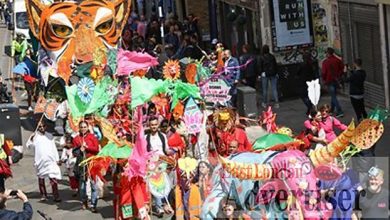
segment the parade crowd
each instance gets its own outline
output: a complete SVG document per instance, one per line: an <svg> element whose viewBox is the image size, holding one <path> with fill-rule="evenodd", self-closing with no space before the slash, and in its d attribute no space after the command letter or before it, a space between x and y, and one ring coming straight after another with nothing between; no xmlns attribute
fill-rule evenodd
<svg viewBox="0 0 390 220"><path fill-rule="evenodd" d="M198 60L199 64L224 80L229 89L229 100L221 103L211 103L196 99L195 104L203 114L200 132L193 134L185 117L189 99L181 100L171 108L169 104L174 100L167 95L158 95L134 109L130 108L129 78L118 77L120 98L115 101L106 118L113 126L112 131L124 146L132 146L132 155L139 149L137 144L143 143L145 152L140 151L141 160L118 157L109 161L99 156L110 146L104 121L94 114L87 114L78 120L71 120L67 102L62 103L55 113L64 132L60 142L61 154L47 125L56 123L41 116L36 129L24 146L34 150L34 161L41 201L49 200L44 180L49 178L53 202L61 202L61 192L58 188L59 181L63 178L65 170L73 197L81 199L81 209L88 209L94 213L99 212L98 201L108 193L114 193L113 210L116 219L149 219L153 216L160 218L171 216L175 219L200 219L203 205L218 184L214 177L222 174L214 171L220 164L220 157L231 158L243 153L260 152L248 138L246 130L254 120L259 130L284 135L301 142L293 148L310 157L310 153L335 141L340 133L349 128L338 119L345 115L337 99L340 80L349 83L351 104L355 111L357 123L368 117L364 104L364 83L366 74L362 67L362 59L356 59L351 67L344 65L333 49L328 47L327 58L323 61L320 75L309 53L305 53L297 75L301 84L297 89L306 108L307 121L302 122L302 131L294 131L276 124L276 114L273 119L266 116L273 116L272 108L280 108L278 89L278 64L268 45L261 47L261 56L249 45L243 45L237 59L228 47L214 38L207 46L202 42L196 16L190 15L181 22L173 15L161 23L157 18L146 21L145 17L132 14L124 28L120 45L125 50L145 52L157 59L158 64L139 74L148 79L164 79L164 66L170 60ZM339 180L319 182L321 193L329 201L341 195L344 190L355 190L353 197L345 200L342 206L353 205L348 209L334 208L332 219L366 219L374 217L388 218L389 199L387 189L383 186L385 173L375 165L375 146L361 151L353 156L353 165L339 168L343 171ZM32 211L26 196L20 190L13 196L5 185L5 179L11 176L10 167L13 163L12 143L3 138L0 153L2 174L0 178L0 219L31 219ZM218 201L215 219L273 219L264 209L248 210L233 192L254 191L254 188L228 189L227 196ZM240 117L237 110L237 88L240 84L261 90L262 98L257 101L264 110L258 120ZM331 97L331 103L317 106L310 99L306 82L321 78L322 83ZM39 79L24 74L23 78L27 94L29 111L34 111L33 107L44 90ZM12 54L17 64L27 57L33 59L32 47L21 34L12 43ZM24 211L19 213L6 210L5 201L12 196L20 198L24 204ZM143 178L135 175L131 178L124 177L124 173L139 173L143 164L147 168ZM107 181L113 181L113 192L107 192ZM190 76L182 74L181 78L188 82L192 81ZM245 201L255 208L257 199ZM268 98L268 85L271 86L272 99ZM288 215L289 219L295 219L294 215ZM163 24L164 34L160 33Z"/></svg>

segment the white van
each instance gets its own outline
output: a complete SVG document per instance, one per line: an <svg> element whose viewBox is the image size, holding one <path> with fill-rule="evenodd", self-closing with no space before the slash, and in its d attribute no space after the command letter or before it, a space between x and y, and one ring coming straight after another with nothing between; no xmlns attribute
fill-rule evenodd
<svg viewBox="0 0 390 220"><path fill-rule="evenodd" d="M29 25L26 7L25 4L25 0L14 0L13 16L14 32L14 36L15 38L17 33L21 33L24 34L27 39L30 39L29 32Z"/></svg>

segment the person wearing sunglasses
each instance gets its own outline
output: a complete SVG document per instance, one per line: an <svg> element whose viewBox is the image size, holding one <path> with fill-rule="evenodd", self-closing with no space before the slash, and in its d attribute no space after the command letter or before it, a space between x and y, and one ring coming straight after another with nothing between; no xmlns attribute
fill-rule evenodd
<svg viewBox="0 0 390 220"><path fill-rule="evenodd" d="M41 121L38 125L37 130L29 139L25 145L29 148L34 148L34 165L36 169L39 182L39 188L41 196L41 201L47 200L47 194L45 184L45 178L49 178L52 189L53 196L55 202L60 202L61 200L59 196L58 187L58 182L61 178L61 173L59 165L60 161L59 155L52 135L46 131L46 125L44 121Z"/></svg>

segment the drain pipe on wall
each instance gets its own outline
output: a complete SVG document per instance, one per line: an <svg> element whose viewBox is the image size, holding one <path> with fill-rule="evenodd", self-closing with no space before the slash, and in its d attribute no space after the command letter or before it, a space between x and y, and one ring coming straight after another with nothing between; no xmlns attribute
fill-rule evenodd
<svg viewBox="0 0 390 220"><path fill-rule="evenodd" d="M386 38L387 33L386 20L385 9L384 4L380 3L378 4L379 16L380 33L381 49L382 58L383 76L384 82L385 102L385 107L389 109L390 103L390 99L389 80L389 70L388 63L389 59L388 48L388 42Z"/></svg>

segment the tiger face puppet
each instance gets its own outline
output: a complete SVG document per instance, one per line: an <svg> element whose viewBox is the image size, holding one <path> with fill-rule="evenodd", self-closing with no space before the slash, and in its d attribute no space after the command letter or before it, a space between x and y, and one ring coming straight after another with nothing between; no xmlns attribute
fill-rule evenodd
<svg viewBox="0 0 390 220"><path fill-rule="evenodd" d="M130 11L131 1L125 0L97 0L71 1L55 2L50 5L45 5L39 0L26 0L26 5L29 18L30 27L33 34L40 42L42 47L47 53L48 57L57 65L57 75L63 79L67 83L75 67L94 61L98 53L100 65L105 65L107 62L105 55L108 50L116 47L120 38L123 29L125 25Z"/></svg>

